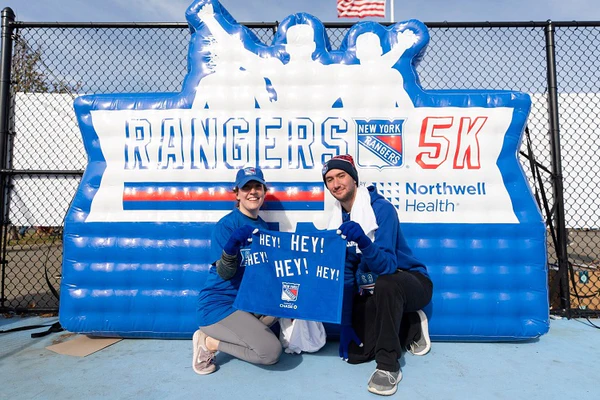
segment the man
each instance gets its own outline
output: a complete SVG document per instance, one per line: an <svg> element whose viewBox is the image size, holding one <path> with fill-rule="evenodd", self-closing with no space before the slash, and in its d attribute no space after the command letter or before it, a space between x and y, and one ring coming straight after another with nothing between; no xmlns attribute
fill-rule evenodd
<svg viewBox="0 0 600 400"><path fill-rule="evenodd" d="M339 227L338 233L348 240L346 258L344 300L340 333L340 357L351 364L366 362L375 359L377 366L368 383L368 391L382 395L390 395L395 393L402 374L398 360L404 346L415 355L425 355L430 348L427 317L421 309L431 301L433 286L424 265L413 256L400 229L399 221L395 207L376 192L375 187L358 186L358 174L351 155L342 155L331 158L323 167L323 178L328 190L336 200L334 211L329 224L330 229Z"/></svg>

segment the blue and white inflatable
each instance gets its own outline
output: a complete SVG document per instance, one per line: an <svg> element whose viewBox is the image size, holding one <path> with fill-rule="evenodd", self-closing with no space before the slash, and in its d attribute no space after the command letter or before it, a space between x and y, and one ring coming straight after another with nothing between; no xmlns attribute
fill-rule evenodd
<svg viewBox="0 0 600 400"><path fill-rule="evenodd" d="M336 154L354 154L361 182L374 185L397 209L408 244L428 268L436 289L429 309L431 338L439 340L516 340L537 337L549 330L545 227L518 160L517 152L530 107L529 95L511 91L423 90L415 69L430 39L426 26L414 19L386 27L366 21L352 26L339 49L332 51L322 22L305 13L290 15L280 24L272 44L262 44L251 31L238 24L217 0L197 0L185 12L191 29L188 73L181 93L91 95L78 98L74 104L89 162L65 221L63 274L61 287L60 322L67 330L96 335L134 337L189 337L196 330L195 313L197 295L209 268L210 233L217 221L234 207L231 183L238 168L260 165L270 186L262 216L283 231L293 232L299 222L309 222L324 229L327 211L334 200L325 189L320 172L323 163Z"/></svg>

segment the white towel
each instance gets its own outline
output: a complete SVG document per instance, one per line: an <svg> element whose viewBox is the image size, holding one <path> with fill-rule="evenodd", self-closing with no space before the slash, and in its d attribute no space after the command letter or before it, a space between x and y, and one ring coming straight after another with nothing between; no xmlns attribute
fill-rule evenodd
<svg viewBox="0 0 600 400"><path fill-rule="evenodd" d="M321 322L301 320L297 319L279 318L280 328L280 341L287 354L299 354L302 352L315 352L322 348L326 343L326 332L324 326Z"/></svg>
<svg viewBox="0 0 600 400"><path fill-rule="evenodd" d="M375 214L371 205L371 200L369 192L367 188L363 186L359 186L357 189L357 194L350 213L350 220L359 224L367 236L374 242L374 234L378 227ZM342 208L340 202L336 200L334 204L334 207L331 218L329 222L328 229L338 229L342 222Z"/></svg>

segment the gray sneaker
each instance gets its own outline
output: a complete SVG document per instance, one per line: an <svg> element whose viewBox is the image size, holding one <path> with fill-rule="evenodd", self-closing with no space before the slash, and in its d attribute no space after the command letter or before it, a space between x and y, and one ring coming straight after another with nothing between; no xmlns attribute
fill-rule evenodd
<svg viewBox="0 0 600 400"><path fill-rule="evenodd" d="M216 366L213 361L215 352L210 351L205 347L205 342L207 335L203 332L201 330L197 330L193 336L193 369L197 374L204 375L212 373L216 370Z"/></svg>
<svg viewBox="0 0 600 400"><path fill-rule="evenodd" d="M386 371L378 369L376 369L369 379L368 386L368 391L376 394L383 395L390 395L394 394L397 390L397 384L401 381L402 377L402 373L400 369L395 372Z"/></svg>
<svg viewBox="0 0 600 400"><path fill-rule="evenodd" d="M408 345L408 349L412 354L420 356L426 355L430 351L431 347L431 343L428 330L428 320L426 314L420 309L417 313L419 317L420 321L420 325L421 331L419 336L417 336L417 339Z"/></svg>

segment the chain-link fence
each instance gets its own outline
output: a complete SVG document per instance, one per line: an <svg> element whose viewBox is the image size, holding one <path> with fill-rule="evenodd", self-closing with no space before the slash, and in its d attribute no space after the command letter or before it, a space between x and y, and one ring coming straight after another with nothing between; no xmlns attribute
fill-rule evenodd
<svg viewBox="0 0 600 400"><path fill-rule="evenodd" d="M3 224L1 310L53 311L59 307L51 288L59 287L62 256L62 221L86 164L86 157L71 105L73 98L83 93L180 92L187 69L188 29L186 24L68 24L11 22L3 17L3 43L12 40L12 79L4 84L7 97L1 101L5 120L1 128L0 149L5 149L1 180L5 211ZM600 126L600 23L428 23L431 39L428 49L417 70L424 89L499 89L521 91L531 94L533 102L527 133L520 153L525 170L548 225L548 248L550 299L552 312L570 315L600 315L600 169ZM333 49L340 45L349 25L325 24ZM275 24L248 25L264 43L270 43L277 28ZM29 76L21 68L28 62L35 64Z"/></svg>

